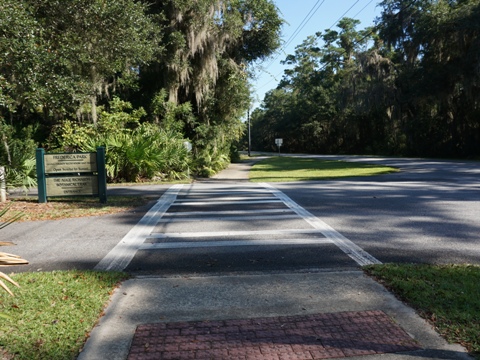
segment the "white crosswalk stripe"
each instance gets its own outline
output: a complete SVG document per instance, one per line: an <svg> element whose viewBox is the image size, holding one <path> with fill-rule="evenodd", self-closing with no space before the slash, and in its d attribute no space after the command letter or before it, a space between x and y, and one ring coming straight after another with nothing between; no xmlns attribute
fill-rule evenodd
<svg viewBox="0 0 480 360"><path fill-rule="evenodd" d="M149 251L171 249L184 249L249 246L285 246L334 244L343 252L360 265L376 264L380 262L344 236L303 208L285 194L268 183L245 185L241 187L212 184L193 184L187 187L175 185L170 188L124 238L96 266L96 270L124 270L132 260L138 250ZM288 220L296 220L306 223L301 229L287 229L237 230L162 232L155 231L158 227L172 225L176 223L201 224L208 222L226 223L230 221L243 222L247 224L263 221L270 221L279 224ZM188 208L217 206L219 205L237 208L233 210L184 211L167 212L171 206ZM274 236L289 235L293 238L261 238L269 235ZM248 205L255 205L254 209L236 209ZM279 206L272 208L261 208L262 204L268 204L268 207ZM175 240L176 239L194 239L189 241ZM228 239L212 240L221 237ZM305 236L298 237L298 233Z"/></svg>

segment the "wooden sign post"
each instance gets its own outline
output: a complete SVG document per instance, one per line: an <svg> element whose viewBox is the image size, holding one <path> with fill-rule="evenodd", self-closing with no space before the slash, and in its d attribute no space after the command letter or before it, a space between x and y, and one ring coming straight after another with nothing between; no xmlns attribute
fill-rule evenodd
<svg viewBox="0 0 480 360"><path fill-rule="evenodd" d="M38 148L36 152L36 157L38 188L38 201L41 203L47 203L47 197L60 196L80 196L84 195L99 196L101 203L107 203L106 190L105 147L98 147L97 152L87 153L57 153L45 154L44 149Z"/></svg>

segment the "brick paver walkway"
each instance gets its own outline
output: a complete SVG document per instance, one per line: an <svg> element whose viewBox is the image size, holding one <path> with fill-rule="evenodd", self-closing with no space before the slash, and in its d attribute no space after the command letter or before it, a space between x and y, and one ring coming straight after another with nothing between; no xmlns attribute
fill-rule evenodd
<svg viewBox="0 0 480 360"><path fill-rule="evenodd" d="M138 326L131 346L128 360L165 359L191 359L248 360L252 359L271 360L322 359L419 350L419 345L411 338L382 311L365 311L297 316L291 316L237 320L184 322L147 324Z"/></svg>

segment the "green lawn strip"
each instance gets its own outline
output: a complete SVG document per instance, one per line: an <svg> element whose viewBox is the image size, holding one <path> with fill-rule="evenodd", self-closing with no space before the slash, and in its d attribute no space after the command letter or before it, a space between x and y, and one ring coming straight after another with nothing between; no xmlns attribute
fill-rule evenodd
<svg viewBox="0 0 480 360"><path fill-rule="evenodd" d="M328 160L323 160L308 158L286 157L273 157L257 162L252 168L249 173L250 181L255 182L277 182L300 181L306 181L348 177L365 176L369 176L392 173L398 171L398 169L379 165L351 162Z"/></svg>
<svg viewBox="0 0 480 360"><path fill-rule="evenodd" d="M101 315L114 288L123 280L127 278L127 274L114 272L76 271L55 271L53 272L19 273L11 276L21 287L11 287L15 297L10 296L5 292L0 293L0 312L7 316L11 319L3 319L0 328L0 349L18 359L75 359L93 327Z"/></svg>
<svg viewBox="0 0 480 360"><path fill-rule="evenodd" d="M480 360L480 266L468 265L422 265L400 264L385 264L383 265L374 265L363 268L367 273L376 278L392 291L401 299L417 310L420 316L433 323L438 332L444 336L449 342L461 344L467 348L470 353Z"/></svg>
<svg viewBox="0 0 480 360"><path fill-rule="evenodd" d="M263 156L264 155L258 154L252 154L249 156L244 154L240 154L239 159L241 161L249 161L253 160L257 157Z"/></svg>

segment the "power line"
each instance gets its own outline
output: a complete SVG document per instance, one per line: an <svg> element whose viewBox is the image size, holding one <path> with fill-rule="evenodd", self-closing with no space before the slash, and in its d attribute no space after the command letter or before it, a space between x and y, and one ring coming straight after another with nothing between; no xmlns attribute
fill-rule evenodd
<svg viewBox="0 0 480 360"><path fill-rule="evenodd" d="M361 0L358 0L347 10L332 24L329 29L333 28L351 9Z"/></svg>
<svg viewBox="0 0 480 360"><path fill-rule="evenodd" d="M362 9L353 16L353 18L355 18L367 8L374 0L370 0Z"/></svg>
<svg viewBox="0 0 480 360"><path fill-rule="evenodd" d="M265 87L269 84L274 81L278 81L277 80L276 78L281 75L284 71L282 70L280 73L274 76L272 76L272 78L267 82L261 86L256 88L257 90L261 89Z"/></svg>
<svg viewBox="0 0 480 360"><path fill-rule="evenodd" d="M319 9L323 4L326 1L324 0L323 0L317 8L313 11L313 7L312 9L307 16L311 13L311 14L308 18L303 24L301 23L297 29L291 37L291 39L290 40L286 42L285 47L287 47L293 40L298 34L306 25ZM320 0L313 6L315 7L318 3Z"/></svg>
<svg viewBox="0 0 480 360"><path fill-rule="evenodd" d="M281 54L281 52L285 50L299 33L306 25L315 14L325 1L326 0L324 0L320 3L321 0L317 0L317 1L310 10L297 27L296 29L280 49L280 50L277 51L277 55L264 67L265 70L269 68L279 57Z"/></svg>
<svg viewBox="0 0 480 360"><path fill-rule="evenodd" d="M318 0L309 12L304 18L300 24L281 49L283 51L291 42L305 26L308 22L318 10L325 0L315 9L320 0ZM353 7L361 0L358 0L344 12L331 26L330 28L333 28ZM358 41L353 43L356 45L360 43L373 33L378 28L374 27ZM282 72L277 75L261 86L256 88L257 90L261 89L265 87L273 81L276 81L276 77L281 75L283 73L283 69ZM370 0L366 5L355 14L353 18L357 16L367 8L374 0ZM275 60L281 55L279 54L264 68L264 73L268 67L272 65ZM327 62L320 70L321 71L325 69L331 62ZM405 8L411 5L414 1L411 2L411 3L404 7ZM342 53L345 54L345 51Z"/></svg>

